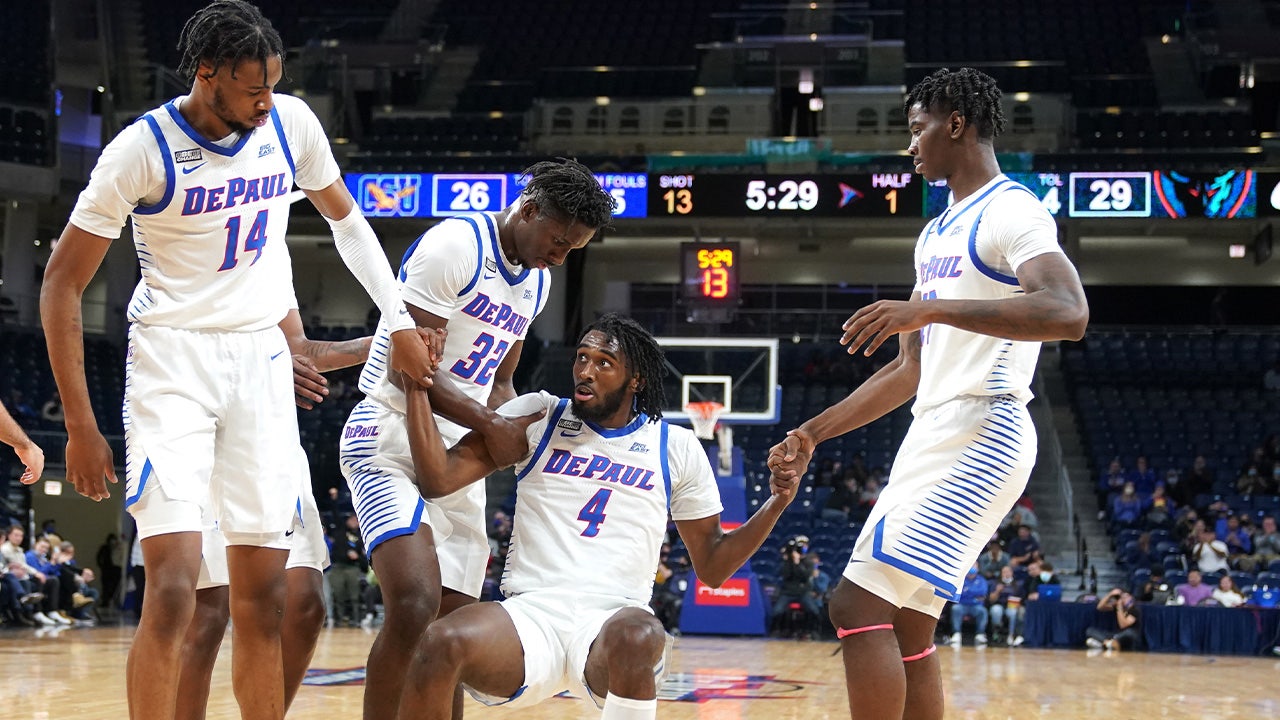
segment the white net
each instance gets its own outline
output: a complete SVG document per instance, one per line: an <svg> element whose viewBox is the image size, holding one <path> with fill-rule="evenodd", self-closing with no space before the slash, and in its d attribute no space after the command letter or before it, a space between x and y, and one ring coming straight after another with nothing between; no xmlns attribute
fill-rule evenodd
<svg viewBox="0 0 1280 720"><path fill-rule="evenodd" d="M699 439L710 440L714 438L716 425L724 407L721 403L711 401L690 402L684 407L689 416L695 434Z"/></svg>

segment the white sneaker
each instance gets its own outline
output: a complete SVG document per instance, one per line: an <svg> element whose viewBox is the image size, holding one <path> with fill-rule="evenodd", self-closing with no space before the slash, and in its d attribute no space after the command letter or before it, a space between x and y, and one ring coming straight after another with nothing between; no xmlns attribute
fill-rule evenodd
<svg viewBox="0 0 1280 720"><path fill-rule="evenodd" d="M66 626L70 626L74 624L74 621L72 620L61 611L57 611L49 615L56 623Z"/></svg>
<svg viewBox="0 0 1280 720"><path fill-rule="evenodd" d="M975 637L975 641L978 646L984 646L988 644L988 640L986 635L982 633L978 633Z"/></svg>
<svg viewBox="0 0 1280 720"><path fill-rule="evenodd" d="M374 617L373 614L366 614L360 622L360 627L367 629L371 627L373 622Z"/></svg>
<svg viewBox="0 0 1280 720"><path fill-rule="evenodd" d="M50 626L55 626L59 624L41 611L37 611L32 616L42 625L47 627Z"/></svg>
<svg viewBox="0 0 1280 720"><path fill-rule="evenodd" d="M950 645L953 647L960 647L962 643L962 637L961 633L954 633L950 639Z"/></svg>
<svg viewBox="0 0 1280 720"><path fill-rule="evenodd" d="M1020 647L1024 642L1024 637L1020 635L1013 637L1010 645L1014 647Z"/></svg>
<svg viewBox="0 0 1280 720"><path fill-rule="evenodd" d="M1103 647L1103 643L1095 638L1091 637L1086 639L1086 643L1087 647L1091 648L1100 649Z"/></svg>

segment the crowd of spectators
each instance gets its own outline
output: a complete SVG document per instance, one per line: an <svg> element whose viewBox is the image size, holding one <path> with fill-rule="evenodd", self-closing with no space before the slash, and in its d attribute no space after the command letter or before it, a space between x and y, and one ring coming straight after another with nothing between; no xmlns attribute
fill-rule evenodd
<svg viewBox="0 0 1280 720"><path fill-rule="evenodd" d="M0 619L6 627L36 627L55 628L94 626L97 621L97 608L101 595L94 570L78 565L74 544L61 538L57 533L55 524L50 520L28 545L26 529L20 523L7 526L0 551Z"/></svg>
<svg viewBox="0 0 1280 720"><path fill-rule="evenodd" d="M1280 592L1280 538L1275 517L1280 510L1280 436L1270 434L1233 474L1235 482L1225 482L1202 455L1195 458L1190 467L1160 472L1149 466L1146 457L1139 456L1129 471L1117 457L1101 475L1097 484L1100 518L1105 519L1116 543L1117 562L1134 574L1131 590L1138 601L1188 605L1251 606L1275 606Z"/></svg>

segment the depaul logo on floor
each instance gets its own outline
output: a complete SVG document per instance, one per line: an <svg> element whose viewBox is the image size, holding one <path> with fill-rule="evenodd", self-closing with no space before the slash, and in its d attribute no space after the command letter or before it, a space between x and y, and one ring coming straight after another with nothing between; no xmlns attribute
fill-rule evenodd
<svg viewBox="0 0 1280 720"><path fill-rule="evenodd" d="M695 673L670 673L662 682L662 687L658 689L658 699L676 702L705 702L709 700L775 700L787 697L798 697L805 686L816 684L794 680L786 680L770 675L744 675L699 672ZM329 687L364 685L365 673L362 667L332 669L314 668L307 671L307 676L301 684ZM559 697L569 697L568 693L562 693Z"/></svg>

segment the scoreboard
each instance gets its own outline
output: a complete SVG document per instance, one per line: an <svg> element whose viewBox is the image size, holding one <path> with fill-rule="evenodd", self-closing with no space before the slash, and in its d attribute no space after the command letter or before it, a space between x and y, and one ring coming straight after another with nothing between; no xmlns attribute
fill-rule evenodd
<svg viewBox="0 0 1280 720"><path fill-rule="evenodd" d="M690 303L698 305L735 307L740 297L739 270L740 245L736 242L702 243L689 242L681 244L681 298Z"/></svg>
<svg viewBox="0 0 1280 720"><path fill-rule="evenodd" d="M349 174L344 175L344 181L364 215L371 217L448 217L474 212L493 212L503 209L516 199L527 183L527 177L516 173L481 174L377 173ZM594 176L615 200L614 218L645 217L647 175L643 173L598 173Z"/></svg>
<svg viewBox="0 0 1280 720"><path fill-rule="evenodd" d="M911 173L731 174L699 173L598 173L596 178L615 200L615 218L813 218L836 219L887 218L934 218L951 202L946 183L931 184ZM1006 175L1028 188L1054 218L1246 218L1280 216L1280 173L1230 169L1215 173L1186 173L1166 170L1146 171L1011 172ZM446 217L472 212L495 212L511 204L521 193L528 178L514 173L474 174L378 173L345 175L345 182L366 217Z"/></svg>
<svg viewBox="0 0 1280 720"><path fill-rule="evenodd" d="M648 200L648 217L821 217L825 218L884 217L922 217L924 179L911 173L800 175L735 175L694 173L690 174L659 174L650 176Z"/></svg>

